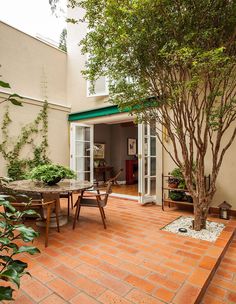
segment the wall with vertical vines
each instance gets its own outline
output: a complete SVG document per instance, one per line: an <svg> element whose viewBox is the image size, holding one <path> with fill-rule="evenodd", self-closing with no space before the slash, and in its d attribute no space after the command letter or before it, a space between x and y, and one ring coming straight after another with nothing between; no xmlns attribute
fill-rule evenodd
<svg viewBox="0 0 236 304"><path fill-rule="evenodd" d="M7 166L8 176L15 180L20 179L24 179L27 172L34 167L40 164L48 163L49 161L47 154L48 146L48 105L47 101L45 101L42 108L33 122L25 124L21 129L19 134L16 138L11 136L10 137L9 127L12 122L10 115L9 105L8 105L4 114L1 126L2 140L0 143L0 152L6 162ZM24 152L27 146L29 153ZM35 139L37 136L37 144Z"/></svg>

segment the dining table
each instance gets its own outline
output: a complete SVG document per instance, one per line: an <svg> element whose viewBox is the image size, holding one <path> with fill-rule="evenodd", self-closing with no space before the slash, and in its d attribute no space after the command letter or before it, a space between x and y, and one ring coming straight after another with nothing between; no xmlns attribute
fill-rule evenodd
<svg viewBox="0 0 236 304"><path fill-rule="evenodd" d="M28 195L28 196L37 194L41 196L41 197L45 202L55 200L58 205L59 209L59 225L61 226L65 225L68 221L67 216L63 214L61 210L60 199L60 193L70 192L75 193L79 193L92 187L93 185L91 182L87 181L72 179L64 179L54 185L49 185L41 181L27 180L18 180L10 182L3 187L13 192L22 193ZM51 218L51 222L50 227L56 227L56 222L55 215L56 214L52 213ZM38 226L44 226L43 222L37 221Z"/></svg>

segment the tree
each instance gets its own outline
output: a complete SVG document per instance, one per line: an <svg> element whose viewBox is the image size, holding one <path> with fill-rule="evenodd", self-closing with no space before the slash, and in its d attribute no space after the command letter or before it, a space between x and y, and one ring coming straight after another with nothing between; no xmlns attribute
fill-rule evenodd
<svg viewBox="0 0 236 304"><path fill-rule="evenodd" d="M174 153L170 151L169 146L163 141L159 132L157 134L166 151L181 170L194 203L194 229L199 230L205 226L209 207L216 190L216 182L225 154L234 140L236 135L235 121L236 117L236 46L235 42L236 34L236 0L119 0L84 0L82 1L69 1L72 7L79 6L85 10L84 20L88 25L89 31L86 36L81 42L83 53L92 54L84 72L85 76L93 82L100 76L108 76L110 81L110 101L122 108L130 108L132 113L137 115L138 119L149 123L158 122L167 130ZM204 179L206 172L206 155L211 154L211 162L210 166L211 176L210 188L206 189ZM196 165L196 170L191 169Z"/></svg>
<svg viewBox="0 0 236 304"><path fill-rule="evenodd" d="M60 38L59 45L59 49L64 50L62 51L67 52L67 30L68 29L64 28L61 33Z"/></svg>

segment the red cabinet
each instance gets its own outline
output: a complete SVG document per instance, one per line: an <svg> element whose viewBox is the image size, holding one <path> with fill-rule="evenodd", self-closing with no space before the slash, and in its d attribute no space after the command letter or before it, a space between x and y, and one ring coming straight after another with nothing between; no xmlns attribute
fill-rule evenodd
<svg viewBox="0 0 236 304"><path fill-rule="evenodd" d="M138 182L138 160L136 159L134 160L126 160L126 184L134 184Z"/></svg>

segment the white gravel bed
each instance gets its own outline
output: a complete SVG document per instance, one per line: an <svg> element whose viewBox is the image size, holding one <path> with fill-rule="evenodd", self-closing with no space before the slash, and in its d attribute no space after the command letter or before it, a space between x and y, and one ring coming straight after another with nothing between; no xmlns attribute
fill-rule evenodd
<svg viewBox="0 0 236 304"><path fill-rule="evenodd" d="M182 216L164 227L160 230L171 232L180 235L186 236L211 242L217 241L216 240L224 228L225 226L224 224L211 221L207 221L206 227L208 228L204 229L200 230L202 231L196 231L191 228L192 227L192 223L193 217L186 217ZM186 228L188 232L180 232L178 229L181 228Z"/></svg>

